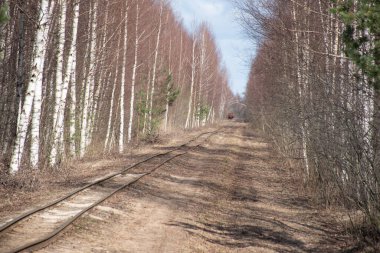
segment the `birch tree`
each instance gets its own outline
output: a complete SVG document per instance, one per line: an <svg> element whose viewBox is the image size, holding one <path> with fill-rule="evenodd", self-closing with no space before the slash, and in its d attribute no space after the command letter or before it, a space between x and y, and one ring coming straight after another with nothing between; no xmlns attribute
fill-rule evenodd
<svg viewBox="0 0 380 253"><path fill-rule="evenodd" d="M152 129L152 123L153 103L155 91L156 76L157 68L157 64L159 51L161 34L162 26L162 19L164 3L163 0L161 0L160 3L159 23L158 26L156 42L156 46L154 52L154 60L152 70L152 75L151 88L150 95L149 114L149 125L148 127L150 132Z"/></svg>
<svg viewBox="0 0 380 253"><path fill-rule="evenodd" d="M69 54L68 61L68 65L66 71L66 79L68 75L69 77L67 86L70 85L70 96L71 100L70 109L70 120L69 118L70 123L69 132L70 154L71 156L75 156L76 151L75 142L76 128L75 130L76 96L76 72L77 58L76 60L77 54L77 37L78 33L79 11L79 2L74 2L74 7L73 12L74 10L73 20L72 39Z"/></svg>
<svg viewBox="0 0 380 253"><path fill-rule="evenodd" d="M143 34L143 33L139 34L139 17L140 15L139 2L136 2L136 10L135 31L135 42L134 61L132 73L131 87L130 108L129 116L128 131L128 140L127 138L128 143L131 142L132 138L132 132L134 113L135 90L136 80L136 76L138 60L138 54L140 39Z"/></svg>
<svg viewBox="0 0 380 253"><path fill-rule="evenodd" d="M148 0L141 1L103 0L80 1L40 0L32 2L7 1L7 17L6 23L1 25L0 50L0 92L2 96L0 103L0 152L0 169L15 174L22 168L60 168L61 164L89 155L99 155L113 151L123 152L132 140L156 141L161 131L168 132L205 124L213 118L220 119L223 115L217 113L219 106L223 112L230 95L227 82L221 82L223 74L215 43L208 29L203 40L194 33L189 33L166 1ZM211 105L212 109L201 123L197 116L199 111ZM200 46L202 41L206 49L204 55ZM204 60L204 67L200 68L199 58ZM38 17L33 21L30 17Z"/></svg>
<svg viewBox="0 0 380 253"><path fill-rule="evenodd" d="M39 15L40 21L37 31L36 38L36 42L34 46L32 68L30 81L28 82L26 95L23 104L19 103L19 114L17 129L17 135L12 155L10 166L10 172L15 173L20 169L26 138L30 118L33 110L32 122L31 141L31 151L30 155L31 159L31 163L33 167L37 167L39 156L39 119L41 108L41 100L42 86L44 63L47 44L47 40L50 22L49 19L51 15L51 11L54 6L54 1L49 5L49 0L42 0L41 3Z"/></svg>
<svg viewBox="0 0 380 253"><path fill-rule="evenodd" d="M122 49L122 72L121 79L120 100L120 123L119 144L119 152L122 153L124 149L124 143L125 137L124 133L125 125L125 100L126 70L126 61L128 34L128 7L129 9L128 5L126 8L126 12L124 30L124 37Z"/></svg>
<svg viewBox="0 0 380 253"><path fill-rule="evenodd" d="M63 135L64 111L66 103L66 98L69 84L67 80L68 74L63 71L67 69L67 66L64 68L64 44L66 32L66 1L60 1L59 4L60 9L58 38L57 57L58 59L57 64L56 81L55 79L56 87L56 91L54 107L54 111L53 120L54 124L53 137L53 142L52 149L50 157L50 165L56 165L60 150L62 150ZM71 46L70 51L71 55L73 50Z"/></svg>
<svg viewBox="0 0 380 253"><path fill-rule="evenodd" d="M97 5L95 0L91 9L91 15L89 29L90 42L89 43L89 55L90 61L89 72L88 77L89 75L89 82L85 84L83 102L82 119L80 141L80 157L83 157L85 155L86 149L90 141L91 133L90 133L92 125L90 125L91 119L90 110L92 102L92 98L91 97L94 86L95 78L95 67L96 61L95 57L96 41L97 16Z"/></svg>
<svg viewBox="0 0 380 253"><path fill-rule="evenodd" d="M315 198L323 203L336 204L356 208L374 229L378 231L380 214L379 173L379 161L376 157L379 152L378 140L376 132L379 128L376 95L376 79L378 55L374 54L376 46L370 33L378 29L378 22L373 22L373 14L379 5L373 1L333 1L324 0L299 2L294 0L265 2L261 1L242 0L239 4L242 14L242 23L250 37L259 42L258 54L253 61L245 101L248 106L251 122L268 135L281 154L285 156L289 163L300 170L306 187L310 187L315 194Z"/></svg>
<svg viewBox="0 0 380 253"><path fill-rule="evenodd" d="M116 65L113 80L110 85L112 90L110 102L108 119L106 136L105 141L105 151L110 151L112 147L113 133L113 126L115 125L114 118L115 111L114 111L116 99L115 98L115 94L117 86L117 80L119 69L118 65L120 64L120 54L118 51L116 54ZM117 36L119 37L118 42L118 49L122 43L123 39L122 36ZM120 33L121 35L121 30Z"/></svg>
<svg viewBox="0 0 380 253"><path fill-rule="evenodd" d="M190 96L188 104L187 119L186 118L185 128L189 128L191 124L190 119L191 121L192 110L193 96L195 80L196 61L195 49L196 45L196 40L194 37L193 39L192 53L191 70L191 77L190 92Z"/></svg>

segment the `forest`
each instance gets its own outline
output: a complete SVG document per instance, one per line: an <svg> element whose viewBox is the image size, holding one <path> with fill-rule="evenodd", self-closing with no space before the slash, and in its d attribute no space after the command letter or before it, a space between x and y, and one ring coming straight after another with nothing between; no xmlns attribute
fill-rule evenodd
<svg viewBox="0 0 380 253"><path fill-rule="evenodd" d="M356 210L363 214L365 226L369 227L370 231L380 231L380 43L380 3L375 0L317 0L257 1L243 0L238 3L241 13L241 19L247 34L257 45L257 54L252 62L245 102L248 106L247 115L253 124L270 136L276 148L286 159L290 167L296 168L305 185L311 190L317 202L323 206L336 206L345 207L354 226L357 219Z"/></svg>
<svg viewBox="0 0 380 253"><path fill-rule="evenodd" d="M89 154L121 153L134 142L142 141L154 142L160 133L181 129L189 129L213 123L223 118L227 104L232 95L228 85L228 76L212 34L206 22L195 26L190 34L165 0L92 0L88 1L70 0L35 0L27 1L1 0L0 73L0 166L2 173L14 174L21 170L55 168L65 161L84 157Z"/></svg>
<svg viewBox="0 0 380 253"><path fill-rule="evenodd" d="M120 252L131 249L135 252L258 252L356 252L379 252L380 246L380 1L374 0L182 0L185 7L202 8L225 22L232 16L239 22L251 47L245 55L254 55L248 62L249 74L245 94L233 94L234 84L224 53L218 47L223 44L212 22L194 20L190 29L171 0L0 0L0 252L13 252L48 247L46 252L85 252L97 245L101 252ZM240 38L223 38L233 46ZM53 243L55 237L64 238Z"/></svg>

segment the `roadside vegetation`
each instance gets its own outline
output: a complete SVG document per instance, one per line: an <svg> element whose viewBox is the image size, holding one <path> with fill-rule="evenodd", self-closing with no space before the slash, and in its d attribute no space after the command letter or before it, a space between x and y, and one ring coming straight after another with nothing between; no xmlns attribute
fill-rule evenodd
<svg viewBox="0 0 380 253"><path fill-rule="evenodd" d="M84 157L114 153L122 153L140 141L155 142L162 133L205 126L216 122L224 117L227 102L232 96L228 83L228 77L212 34L207 24L194 25L193 31L189 33L166 0L93 0L89 1L65 0L12 1L2 0L0 4L0 146L0 172L11 176L30 170L56 169L66 162Z"/></svg>
<svg viewBox="0 0 380 253"><path fill-rule="evenodd" d="M252 124L270 136L279 152L287 159L290 166L298 169L305 185L312 193L319 205L333 207L343 207L350 220L350 230L362 239L374 244L378 243L380 238L380 53L380 2L375 0L342 0L338 1L324 0L311 0L261 1L243 0L237 2L241 12L241 21L245 28L247 34L257 46L257 54L253 60L245 100L248 107L246 112Z"/></svg>

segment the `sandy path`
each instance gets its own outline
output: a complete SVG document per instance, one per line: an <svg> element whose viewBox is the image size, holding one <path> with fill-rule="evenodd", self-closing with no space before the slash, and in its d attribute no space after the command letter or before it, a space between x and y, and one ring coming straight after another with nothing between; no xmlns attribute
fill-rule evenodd
<svg viewBox="0 0 380 253"><path fill-rule="evenodd" d="M306 197L296 187L288 172L278 166L279 162L268 144L261 137L248 133L246 125L238 123L228 123L224 132L213 137L208 142L192 152L169 163L150 176L145 178L123 192L117 195L78 221L52 244L39 252L343 252L347 238L342 237L331 217L309 206Z"/></svg>

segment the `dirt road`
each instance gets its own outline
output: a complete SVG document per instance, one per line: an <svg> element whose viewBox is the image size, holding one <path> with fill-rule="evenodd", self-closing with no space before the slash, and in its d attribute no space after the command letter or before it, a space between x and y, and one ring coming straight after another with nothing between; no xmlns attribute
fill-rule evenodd
<svg viewBox="0 0 380 253"><path fill-rule="evenodd" d="M200 252L343 252L347 238L341 237L336 224L330 216L309 206L306 198L287 171L279 166L280 162L268 143L261 137L249 131L245 124L237 123L228 123L223 132L214 136L206 143L187 154L171 162L103 204L78 221L52 244L39 252Z"/></svg>

